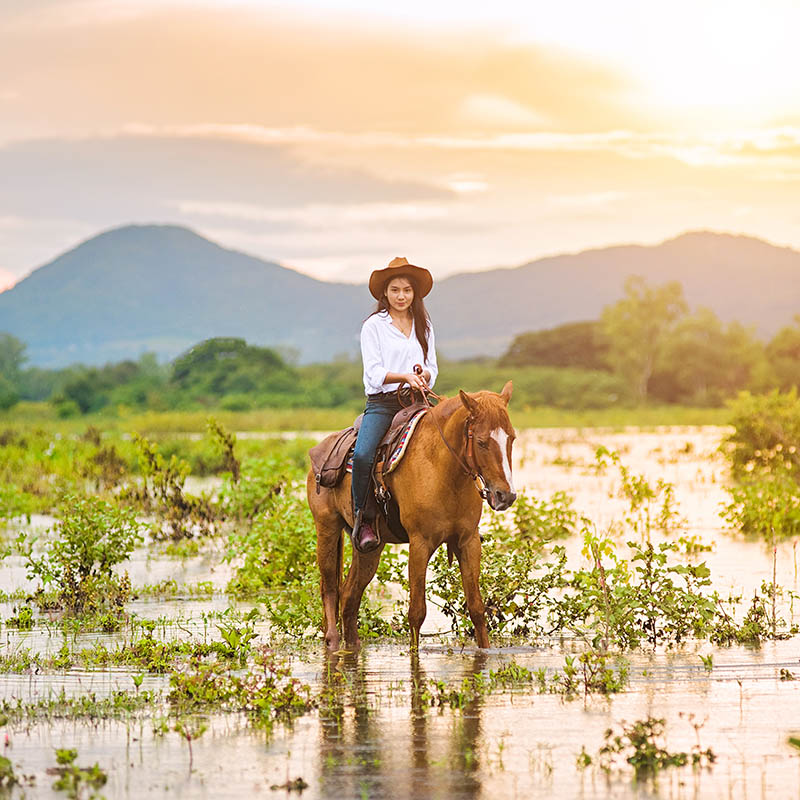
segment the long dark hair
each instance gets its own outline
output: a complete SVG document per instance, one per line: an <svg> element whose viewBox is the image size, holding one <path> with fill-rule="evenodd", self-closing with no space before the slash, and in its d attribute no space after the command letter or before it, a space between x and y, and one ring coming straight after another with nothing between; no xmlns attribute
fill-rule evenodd
<svg viewBox="0 0 800 800"><path fill-rule="evenodd" d="M405 274L392 276L383 286L381 296L377 303L376 307L369 316L385 311L389 312L390 307L386 295L386 288L392 279L403 278L410 282L414 291L414 296L411 306L411 311L414 323L416 337L422 349L424 361L428 360L429 336L431 326L430 319L423 300L418 291L417 283L412 276Z"/></svg>

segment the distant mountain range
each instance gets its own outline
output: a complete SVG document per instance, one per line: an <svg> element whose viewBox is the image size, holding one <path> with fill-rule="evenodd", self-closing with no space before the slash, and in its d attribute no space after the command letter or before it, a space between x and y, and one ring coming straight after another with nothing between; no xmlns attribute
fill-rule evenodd
<svg viewBox="0 0 800 800"><path fill-rule="evenodd" d="M104 232L42 266L11 289L0 294L0 332L8 331L26 343L31 364L53 367L78 362L96 364L136 357L147 350L169 359L201 340L214 336L239 336L251 343L297 350L303 362L328 360L337 354L357 354L359 325L374 304L365 287L319 281L277 264L224 248L181 226L125 226ZM625 277L638 273L654 284L680 280L691 307L708 306L724 320L755 326L761 336L771 335L800 311L800 252L750 237L694 231L654 246L626 245L540 259L516 268L457 274L438 282L427 303L436 327L438 352L450 358L500 354L516 334L568 322L598 318L604 306L621 298Z"/></svg>

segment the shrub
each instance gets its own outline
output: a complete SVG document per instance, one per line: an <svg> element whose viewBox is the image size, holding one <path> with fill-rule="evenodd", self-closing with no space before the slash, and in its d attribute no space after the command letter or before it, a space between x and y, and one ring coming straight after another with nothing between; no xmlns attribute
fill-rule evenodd
<svg viewBox="0 0 800 800"><path fill-rule="evenodd" d="M752 395L748 392L742 393L731 405L731 423L735 430L724 442L723 447L731 463L734 476L738 479L746 479L754 473L780 467L796 480L800 477L800 399L795 388L786 394L775 391L765 395Z"/></svg>
<svg viewBox="0 0 800 800"><path fill-rule="evenodd" d="M120 610L130 596L130 584L126 574L119 578L112 569L129 557L140 538L139 525L132 510L124 509L96 497L84 497L71 495L64 498L52 541L48 542L41 557L34 557L31 544L26 549L26 564L29 579L39 579L41 583L39 598L43 597L43 590L52 589L57 592L57 604L71 613L87 613L105 609Z"/></svg>

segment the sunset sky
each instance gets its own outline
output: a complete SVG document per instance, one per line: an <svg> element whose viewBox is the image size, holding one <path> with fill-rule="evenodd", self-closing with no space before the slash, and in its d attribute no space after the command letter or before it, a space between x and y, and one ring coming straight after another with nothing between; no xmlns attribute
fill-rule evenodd
<svg viewBox="0 0 800 800"><path fill-rule="evenodd" d="M542 255L625 242L654 242L698 228L746 233L800 249L800 4L793 0L726 0L507 2L379 2L364 0L294 0L290 3L249 0L0 0L0 289L68 248L108 227L134 222L182 223L221 243L329 280L364 281L372 269L398 254L431 268L437 278L459 271L517 265Z"/></svg>

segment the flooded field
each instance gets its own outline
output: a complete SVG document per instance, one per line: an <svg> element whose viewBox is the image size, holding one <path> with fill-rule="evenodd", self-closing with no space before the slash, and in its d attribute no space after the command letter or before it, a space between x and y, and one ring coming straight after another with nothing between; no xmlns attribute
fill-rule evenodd
<svg viewBox="0 0 800 800"><path fill-rule="evenodd" d="M770 545L726 532L719 508L728 501L729 465L718 449L725 430L707 427L623 431L532 430L521 432L515 447L515 484L531 498L567 494L583 525L624 551L626 537L617 527L631 512L631 500L619 494L623 478L613 462L598 466L597 447L616 454L629 473L672 486L669 526L651 525L653 542L681 543L668 553L671 564L708 566L714 591L742 596L739 620L764 583L782 588L767 592L761 626L778 619L788 638L762 637L758 645L718 644L710 637L641 643L601 663L601 680L590 682L586 673L601 662L581 662L588 638L564 632L498 638L488 652L451 632L452 619L432 596L419 652L410 651L405 635L368 637L359 653L327 654L312 628L317 625L316 586L307 586L309 635L295 639L276 632L281 589L267 599L237 600L226 593L243 556L225 560L228 545L219 535L201 541L199 548L176 553L160 542L138 547L124 564L136 597L125 602L126 621L115 630L67 625L59 611L37 613L30 626L8 623L35 582L28 579L24 556L10 551L0 565L0 584L9 599L1 604L3 673L0 677L4 749L18 783L0 790L11 796L60 797L53 784L70 763L73 796L205 798L299 796L306 798L800 798L800 751L789 739L800 736L800 638L787 633L800 622L797 551L791 539ZM389 579L372 593L376 630L396 612L392 602L405 596ZM558 542L571 569L592 568L582 533L576 531ZM30 523L11 522L4 541L11 542L17 530L50 530L54 518L33 514ZM636 771L636 760L664 756L662 768ZM87 768L97 763L106 780L92 784ZM227 658L225 671L209 667L213 654ZM59 769L55 751L74 748L78 756L65 756ZM203 488L217 490L221 481L212 478ZM652 502L653 513L663 507L661 496ZM548 561L555 542L543 548Z"/></svg>

